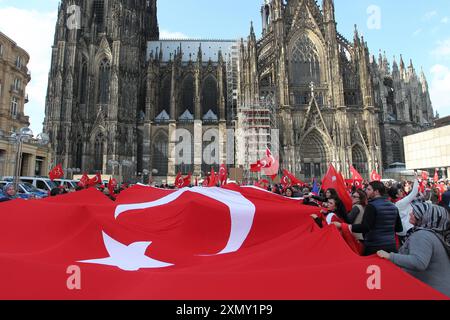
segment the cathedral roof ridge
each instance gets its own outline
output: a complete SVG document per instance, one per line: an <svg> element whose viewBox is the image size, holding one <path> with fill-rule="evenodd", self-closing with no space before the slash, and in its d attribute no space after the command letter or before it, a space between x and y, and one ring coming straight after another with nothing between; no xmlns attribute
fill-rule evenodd
<svg viewBox="0 0 450 320"><path fill-rule="evenodd" d="M213 39L191 38L168 38L164 39L154 40L156 42L170 42L179 41L188 42L186 41L195 42L237 42L240 40L238 39Z"/></svg>

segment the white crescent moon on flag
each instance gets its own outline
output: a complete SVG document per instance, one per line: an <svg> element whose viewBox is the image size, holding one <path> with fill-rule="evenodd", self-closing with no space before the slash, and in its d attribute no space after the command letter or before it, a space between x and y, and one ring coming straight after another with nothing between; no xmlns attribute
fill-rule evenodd
<svg viewBox="0 0 450 320"><path fill-rule="evenodd" d="M241 193L220 188L207 188L195 187L193 188L183 188L169 195L155 201L145 203L121 205L117 206L115 213L116 220L122 213L135 210L139 210L157 207L173 202L186 192L190 192L200 194L225 204L230 209L231 227L229 239L224 249L215 255L231 253L239 250L248 236L251 230L253 224L256 208L254 204L243 196Z"/></svg>

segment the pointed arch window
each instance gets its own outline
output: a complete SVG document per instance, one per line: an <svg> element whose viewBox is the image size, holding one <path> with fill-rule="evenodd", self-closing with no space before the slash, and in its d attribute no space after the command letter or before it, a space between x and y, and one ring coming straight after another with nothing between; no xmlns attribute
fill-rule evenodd
<svg viewBox="0 0 450 320"><path fill-rule="evenodd" d="M402 139L400 135L395 131L391 129L391 137L392 149L393 163L397 162L402 163L403 161L403 152Z"/></svg>
<svg viewBox="0 0 450 320"><path fill-rule="evenodd" d="M211 75L204 80L202 91L202 108L204 119L209 121L213 120L217 120L218 110L218 95L217 80Z"/></svg>
<svg viewBox="0 0 450 320"><path fill-rule="evenodd" d="M194 99L195 95L194 94L195 90L194 83L194 77L190 74L188 75L187 75L183 81L182 86L182 103L181 110L179 110L179 114L180 120L187 120L185 119L187 118L182 116L188 114L193 115L194 113Z"/></svg>
<svg viewBox="0 0 450 320"><path fill-rule="evenodd" d="M100 30L102 30L104 19L104 0L94 0L93 5L93 12L95 16L95 22L96 22L99 29Z"/></svg>
<svg viewBox="0 0 450 320"><path fill-rule="evenodd" d="M296 85L301 85L308 84L312 82L319 84L321 80L320 75L320 62L318 50L312 41L306 34L302 34L294 43L292 48L290 60L291 60L291 69L290 76L291 84Z"/></svg>
<svg viewBox="0 0 450 320"><path fill-rule="evenodd" d="M74 164L76 168L78 168L82 169L82 165L83 149L83 145L81 137L80 139L79 137L75 146L75 159Z"/></svg>
<svg viewBox="0 0 450 320"><path fill-rule="evenodd" d="M157 109L156 116L160 115L165 110L165 114L169 114L170 110L171 92L171 78L168 74L162 79L161 83L161 87L159 99L159 105Z"/></svg>
<svg viewBox="0 0 450 320"><path fill-rule="evenodd" d="M94 145L94 170L97 171L103 171L103 159L104 153L103 155L104 149L104 145L105 141L104 137L102 133L101 133L96 137Z"/></svg>
<svg viewBox="0 0 450 320"><path fill-rule="evenodd" d="M352 154L353 166L362 176L367 175L368 171L368 163L366 155L363 149L360 145L355 145L352 149Z"/></svg>
<svg viewBox="0 0 450 320"><path fill-rule="evenodd" d="M99 79L98 94L99 92L98 100L99 104L107 104L109 103L110 73L110 64L109 60L105 58L101 62L99 68Z"/></svg>
<svg viewBox="0 0 450 320"><path fill-rule="evenodd" d="M87 100L87 79L88 75L87 68L87 62L85 58L83 58L81 66L80 78L79 83L79 98L80 104L85 104Z"/></svg>
<svg viewBox="0 0 450 320"><path fill-rule="evenodd" d="M167 175L168 171L168 137L164 134L159 134L155 139L153 145L153 167L158 171L157 176L163 176Z"/></svg>

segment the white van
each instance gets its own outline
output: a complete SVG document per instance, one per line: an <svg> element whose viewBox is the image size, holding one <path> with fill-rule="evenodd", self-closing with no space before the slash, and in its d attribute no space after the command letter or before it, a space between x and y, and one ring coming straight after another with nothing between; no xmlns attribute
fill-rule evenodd
<svg viewBox="0 0 450 320"><path fill-rule="evenodd" d="M42 177L21 177L18 179L22 182L28 183L32 185L36 188L43 191L50 191L53 189L59 187L56 183L52 181L48 178ZM6 181L11 181L11 183L14 179L14 177L4 177L3 180Z"/></svg>
<svg viewBox="0 0 450 320"><path fill-rule="evenodd" d="M66 179L55 179L54 182L59 186L61 186L65 188L66 189L76 189L77 185L79 181L72 180Z"/></svg>

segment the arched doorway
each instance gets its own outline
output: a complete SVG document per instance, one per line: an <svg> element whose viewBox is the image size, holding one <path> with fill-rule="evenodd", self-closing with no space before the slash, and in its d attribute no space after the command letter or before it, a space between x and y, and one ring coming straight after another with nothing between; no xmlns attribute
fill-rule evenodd
<svg viewBox="0 0 450 320"><path fill-rule="evenodd" d="M153 157L152 155L153 168L158 171L157 176L167 176L168 172L168 137L165 133L159 132L155 137L153 144Z"/></svg>
<svg viewBox="0 0 450 320"><path fill-rule="evenodd" d="M299 150L301 165L302 163L302 172L305 179L320 178L325 174L329 163L330 163L331 159L329 148L324 139L322 134L317 130L313 130L304 137L300 145L300 150Z"/></svg>

